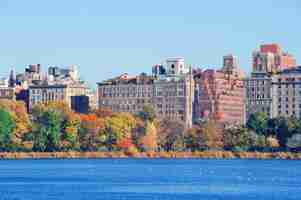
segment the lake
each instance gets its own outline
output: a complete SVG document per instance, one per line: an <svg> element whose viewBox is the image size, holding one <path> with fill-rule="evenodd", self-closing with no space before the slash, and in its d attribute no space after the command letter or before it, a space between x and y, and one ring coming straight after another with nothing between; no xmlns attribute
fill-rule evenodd
<svg viewBox="0 0 301 200"><path fill-rule="evenodd" d="M0 160L0 200L99 200L203 200L270 200L301 200L301 161L283 160L212 160L190 159L74 159L56 160L47 159L43 160Z"/></svg>

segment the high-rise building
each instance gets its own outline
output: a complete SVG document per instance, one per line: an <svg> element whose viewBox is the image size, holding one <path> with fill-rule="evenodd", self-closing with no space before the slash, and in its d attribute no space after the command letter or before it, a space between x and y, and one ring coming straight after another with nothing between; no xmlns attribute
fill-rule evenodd
<svg viewBox="0 0 301 200"><path fill-rule="evenodd" d="M252 113L259 112L264 112L271 118L278 116L275 111L275 101L276 91L272 88L275 83L274 78L279 76L284 71L293 71L296 66L296 62L295 58L291 55L282 51L280 46L276 44L266 44L260 46L260 51L255 51L253 54L253 70L250 78L246 79L245 84L246 88L247 100L247 119Z"/></svg>

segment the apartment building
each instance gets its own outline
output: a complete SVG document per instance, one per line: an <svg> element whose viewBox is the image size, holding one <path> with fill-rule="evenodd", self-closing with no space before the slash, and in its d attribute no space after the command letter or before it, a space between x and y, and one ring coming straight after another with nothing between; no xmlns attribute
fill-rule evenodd
<svg viewBox="0 0 301 200"><path fill-rule="evenodd" d="M245 100L245 93L244 82L237 77L226 73L220 70L214 70L210 69L195 74L196 87L195 98L195 109L194 114L196 120L213 119L223 124L227 123L244 124L246 119Z"/></svg>
<svg viewBox="0 0 301 200"><path fill-rule="evenodd" d="M273 94L272 103L272 107L271 111L272 113L272 117L277 117L281 116L286 117L292 117L301 118L301 66L291 69L284 70L277 74L272 77L272 85L271 89Z"/></svg>
<svg viewBox="0 0 301 200"><path fill-rule="evenodd" d="M246 93L247 101L246 107L247 115L247 119L253 113L259 112L263 112L265 113L271 118L273 117L272 110L271 112L272 106L273 95L272 86L272 78L271 74L265 73L252 73L251 77L245 80Z"/></svg>
<svg viewBox="0 0 301 200"><path fill-rule="evenodd" d="M266 44L260 46L260 51L255 51L253 54L253 70L250 77L245 80L246 93L247 99L247 119L252 113L259 112L264 112L271 118L279 116L279 110L281 110L281 113L288 111L282 107L278 109L278 103L276 99L279 95L279 100L283 101L283 97L280 96L288 93L279 91L275 89L275 85L282 84L282 81L279 83L275 80L283 76L296 76L296 69L295 71L296 62L295 58L291 54L285 53L282 51L280 46L276 44ZM292 114L289 109L287 115ZM286 81L286 78L282 79ZM283 82L283 84L287 84Z"/></svg>
<svg viewBox="0 0 301 200"><path fill-rule="evenodd" d="M262 72L269 73L276 72L295 67L296 65L296 61L293 55L290 54L282 51L281 47L277 44L265 44L260 46L260 50L259 51L257 50L253 52L253 72Z"/></svg>
<svg viewBox="0 0 301 200"><path fill-rule="evenodd" d="M0 99L9 99L14 100L15 98L15 92L14 88L9 86L9 79L5 78L1 78L0 81Z"/></svg>
<svg viewBox="0 0 301 200"><path fill-rule="evenodd" d="M127 74L124 74L116 78L98 83L98 93L99 107L102 108L104 107L109 108L116 112L124 112L137 113L142 110L144 105L151 105L155 110L158 118L162 119L165 118L181 121L189 128L192 124L192 118L194 94L194 81L191 72L184 62L184 58L171 58L166 60L165 65L155 65L153 68L153 73L151 76L144 74L132 77Z"/></svg>
<svg viewBox="0 0 301 200"><path fill-rule="evenodd" d="M31 111L34 106L38 104L42 104L47 103L53 101L60 101L64 102L71 108L72 108L71 99L72 97L77 96L86 96L88 93L89 89L85 84L77 83L69 84L57 83L53 84L45 83L41 83L43 84L33 85L29 86L29 110Z"/></svg>

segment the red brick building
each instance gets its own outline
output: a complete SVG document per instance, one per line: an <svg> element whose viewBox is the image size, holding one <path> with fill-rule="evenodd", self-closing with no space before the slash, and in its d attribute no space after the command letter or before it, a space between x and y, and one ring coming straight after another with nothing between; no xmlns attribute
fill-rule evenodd
<svg viewBox="0 0 301 200"><path fill-rule="evenodd" d="M195 111L195 118L200 120L209 118L214 119L218 122L226 123L230 123L245 124L245 91L244 84L243 80L239 76L228 73L221 70L206 70L204 71L195 72L194 76L196 84Z"/></svg>
<svg viewBox="0 0 301 200"><path fill-rule="evenodd" d="M281 48L278 44L265 44L260 46L260 50L258 51L254 51L253 54L253 72L272 72L283 71L281 70L292 68L296 66L296 61L294 57L291 54L283 52Z"/></svg>

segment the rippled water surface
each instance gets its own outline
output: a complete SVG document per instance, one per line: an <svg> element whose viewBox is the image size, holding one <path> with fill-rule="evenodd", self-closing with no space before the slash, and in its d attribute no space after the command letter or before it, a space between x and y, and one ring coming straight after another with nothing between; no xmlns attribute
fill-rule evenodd
<svg viewBox="0 0 301 200"><path fill-rule="evenodd" d="M206 200L283 200L287 199L294 200L301 200L301 161L275 160L262 161L258 160L214 160L180 159L169 160L161 159L79 159L75 160L0 160L0 200L95 200L99 199L112 200Z"/></svg>

